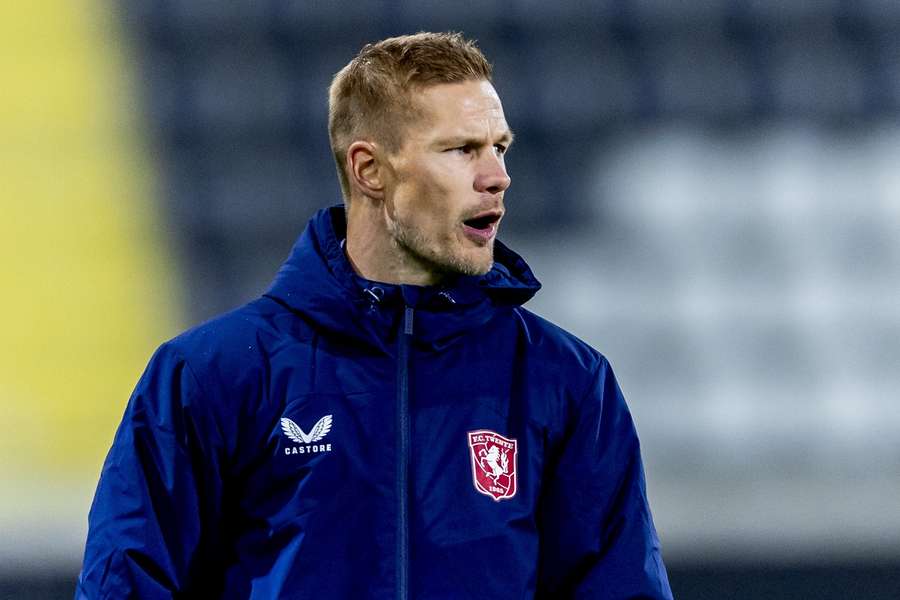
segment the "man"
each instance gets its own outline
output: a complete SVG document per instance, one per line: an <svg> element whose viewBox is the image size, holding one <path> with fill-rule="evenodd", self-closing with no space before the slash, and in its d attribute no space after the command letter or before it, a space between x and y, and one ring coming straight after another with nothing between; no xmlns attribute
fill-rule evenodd
<svg viewBox="0 0 900 600"><path fill-rule="evenodd" d="M330 92L330 134L346 205L316 214L265 296L164 344L155 354L132 397L105 464L94 501L78 598L335 598L671 598L647 501L637 436L608 362L591 347L521 307L540 287L524 261L495 239L510 181L503 158L513 139L491 79L491 67L474 44L455 34L420 33L370 44L335 77Z"/></svg>

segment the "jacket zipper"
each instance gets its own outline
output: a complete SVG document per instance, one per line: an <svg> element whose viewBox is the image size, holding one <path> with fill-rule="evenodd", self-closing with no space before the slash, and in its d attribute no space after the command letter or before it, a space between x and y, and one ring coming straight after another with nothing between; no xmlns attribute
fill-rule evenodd
<svg viewBox="0 0 900 600"><path fill-rule="evenodd" d="M406 600L408 596L408 576L409 558L408 554L409 536L408 511L408 479L410 434L409 411L409 357L414 318L414 308L405 305L403 323L403 330L398 340L398 375L397 420L398 439L397 482L398 515L397 526L397 554L396 558L397 596L398 600Z"/></svg>

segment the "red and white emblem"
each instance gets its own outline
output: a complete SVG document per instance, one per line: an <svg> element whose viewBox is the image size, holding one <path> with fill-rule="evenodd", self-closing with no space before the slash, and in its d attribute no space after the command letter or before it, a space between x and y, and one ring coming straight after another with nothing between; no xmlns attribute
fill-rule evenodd
<svg viewBox="0 0 900 600"><path fill-rule="evenodd" d="M517 443L516 439L510 439L489 430L468 431L468 443L470 451L474 487L480 493L490 496L496 501L514 497L517 487L517 476L516 467Z"/></svg>

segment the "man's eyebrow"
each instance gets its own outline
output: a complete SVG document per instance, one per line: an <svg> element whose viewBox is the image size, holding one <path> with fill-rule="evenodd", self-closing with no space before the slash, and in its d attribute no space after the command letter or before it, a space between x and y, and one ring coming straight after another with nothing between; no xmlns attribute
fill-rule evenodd
<svg viewBox="0 0 900 600"><path fill-rule="evenodd" d="M435 146L456 146L466 145L479 146L485 144L485 138L477 136L473 136L463 134L459 135L454 135L439 139L435 141ZM514 139L514 133L509 128L497 138L497 143L504 143L508 146L511 145Z"/></svg>

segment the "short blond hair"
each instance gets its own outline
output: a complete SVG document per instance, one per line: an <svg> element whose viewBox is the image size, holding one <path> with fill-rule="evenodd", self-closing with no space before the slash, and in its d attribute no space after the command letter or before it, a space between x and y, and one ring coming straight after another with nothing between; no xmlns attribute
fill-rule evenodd
<svg viewBox="0 0 900 600"><path fill-rule="evenodd" d="M409 92L414 89L436 84L469 81L492 80L492 67L475 43L456 32L444 33L419 32L415 34L390 38L364 46L357 56L334 76L329 91L329 137L345 202L350 200L350 188L345 166L347 149L353 141L364 138L372 138L382 144L389 153L400 149L405 128L414 123L421 117L421 112L412 102Z"/></svg>

